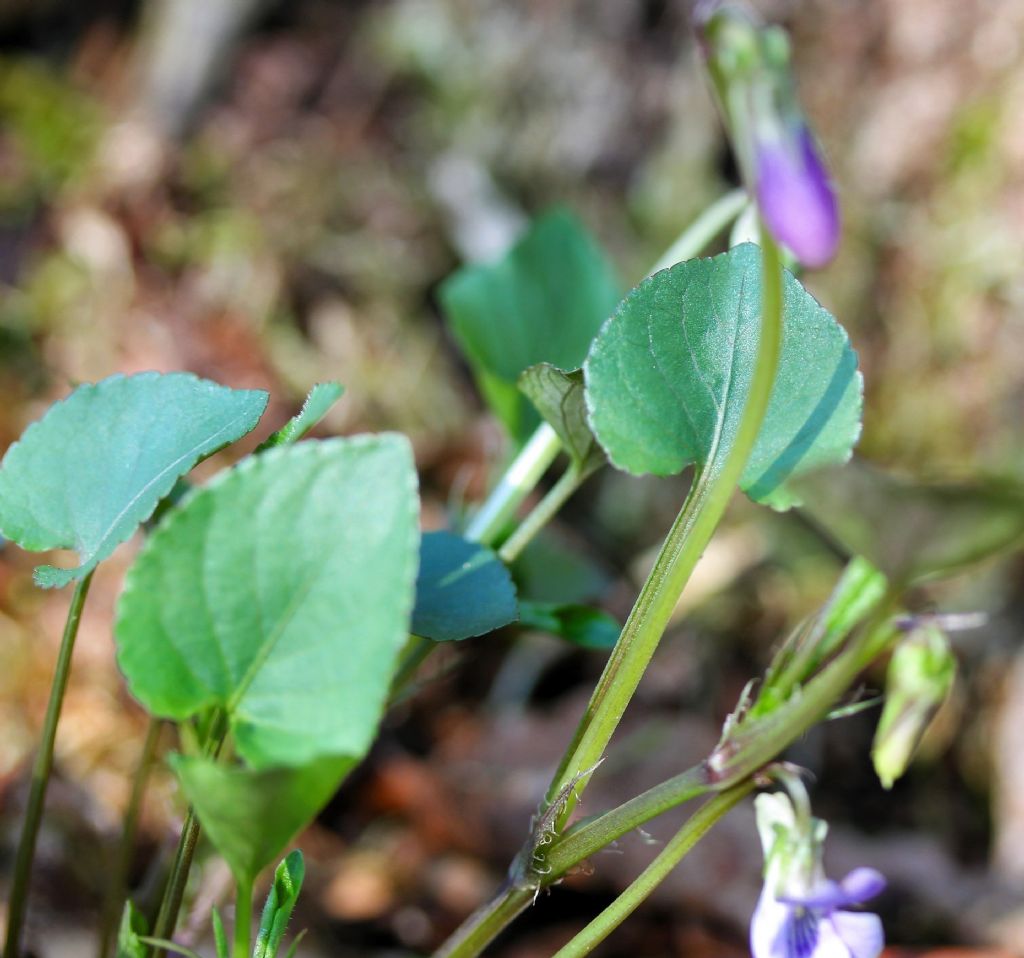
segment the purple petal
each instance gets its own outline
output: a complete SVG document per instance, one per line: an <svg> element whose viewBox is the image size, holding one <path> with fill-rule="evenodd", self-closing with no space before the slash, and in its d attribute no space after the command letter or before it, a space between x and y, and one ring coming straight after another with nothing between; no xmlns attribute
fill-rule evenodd
<svg viewBox="0 0 1024 958"><path fill-rule="evenodd" d="M765 887L760 897L751 922L750 945L753 958L790 958L785 946L783 933L793 911L792 907L780 902Z"/></svg>
<svg viewBox="0 0 1024 958"><path fill-rule="evenodd" d="M779 896L778 900L786 905L830 911L864 903L875 897L884 890L886 883L884 876L874 869L863 867L852 870L840 883L829 880L818 885L811 894L800 896Z"/></svg>
<svg viewBox="0 0 1024 958"><path fill-rule="evenodd" d="M838 204L826 171L818 155L809 132L802 124L796 135L777 142L760 142L756 149L757 184L756 188L758 203L765 222L775 238L790 250L805 265L812 268L823 266L834 256L839 240L839 217Z"/></svg>
<svg viewBox="0 0 1024 958"><path fill-rule="evenodd" d="M834 951L820 950L815 954L815 958L831 958L832 954L840 958L878 958L884 947L884 934L881 921L878 916L870 913L836 912L821 923L821 946L838 949Z"/></svg>

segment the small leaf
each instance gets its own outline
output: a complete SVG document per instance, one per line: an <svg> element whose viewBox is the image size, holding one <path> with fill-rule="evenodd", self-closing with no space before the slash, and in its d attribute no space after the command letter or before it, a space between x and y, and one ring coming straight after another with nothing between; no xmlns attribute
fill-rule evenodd
<svg viewBox="0 0 1024 958"><path fill-rule="evenodd" d="M718 470L734 441L752 376L760 323L760 253L753 244L743 244L715 258L686 261L647 279L628 295L596 340L585 365L586 393L591 425L614 465L635 474L673 475L692 463L704 470ZM786 272L781 353L776 381L762 428L739 485L753 500L784 509L796 502L785 483L799 472L846 460L860 432L861 382L856 356L842 327Z"/></svg>
<svg viewBox="0 0 1024 958"><path fill-rule="evenodd" d="M126 578L115 627L119 663L132 692L152 714L181 721L216 708L225 710L239 755L253 768L301 765L322 754L362 757L375 735L398 652L408 635L419 533L415 473L408 441L398 435L307 442L266 452L215 478L164 521L146 542Z"/></svg>
<svg viewBox="0 0 1024 958"><path fill-rule="evenodd" d="M146 958L147 948L141 937L146 935L148 931L147 919L129 899L125 903L119 928L116 946L116 958Z"/></svg>
<svg viewBox="0 0 1024 958"><path fill-rule="evenodd" d="M435 641L456 641L491 632L517 619L518 612L515 588L507 568L490 549L448 532L441 531L424 534L421 541L420 565L412 623L412 632Z"/></svg>
<svg viewBox="0 0 1024 958"><path fill-rule="evenodd" d="M561 605L554 603L520 602L520 622L522 626L551 633L587 649L606 650L614 647L621 631L621 625L615 618L604 611L581 605Z"/></svg>
<svg viewBox="0 0 1024 958"><path fill-rule="evenodd" d="M330 381L315 384L309 393L299 413L257 447L255 452L259 453L275 446L292 444L300 440L314 428L344 393L344 389L340 383Z"/></svg>
<svg viewBox="0 0 1024 958"><path fill-rule="evenodd" d="M302 888L304 876L304 864L301 851L295 849L278 865L262 914L253 958L275 958Z"/></svg>
<svg viewBox="0 0 1024 958"><path fill-rule="evenodd" d="M213 907L211 915L211 921L215 947L215 953L218 958L229 958L229 951L228 940L220 914L217 908Z"/></svg>
<svg viewBox="0 0 1024 958"><path fill-rule="evenodd" d="M550 531L546 530L536 537L512 564L513 579L517 583L519 598L559 605L569 603L584 603L602 595L609 583L609 577L591 557Z"/></svg>
<svg viewBox="0 0 1024 958"><path fill-rule="evenodd" d="M859 460L843 468L822 470L801 479L797 488L810 518L851 553L863 555L894 580L904 582L953 572L1017 545L1024 539L1024 486L1010 482L982 481L971 483L925 483L890 475Z"/></svg>
<svg viewBox="0 0 1024 958"><path fill-rule="evenodd" d="M520 390L526 395L545 421L552 426L581 476L587 476L607 462L604 451L596 440L587 421L584 397L584 381L582 369L566 372L548 363L542 363L530 367L521 374L518 381Z"/></svg>
<svg viewBox="0 0 1024 958"><path fill-rule="evenodd" d="M567 370L580 366L595 334L620 300L620 288L610 264L580 222L569 212L557 209L541 217L501 261L492 265L463 267L440 287L440 299L456 340L471 363L485 398L515 438L523 438L536 425L537 417L515 387L516 380L526 368L545 361Z"/></svg>
<svg viewBox="0 0 1024 958"><path fill-rule="evenodd" d="M204 830L239 882L250 882L275 859L302 828L306 826L334 795L348 771L356 764L357 759L349 756L319 758L306 766L257 770L223 766L206 757L173 755L170 761L188 800L194 807Z"/></svg>
<svg viewBox="0 0 1024 958"><path fill-rule="evenodd" d="M151 515L159 502L197 462L252 430L266 407L267 393L257 390L233 390L185 373L145 373L128 377L116 375L98 383L79 386L68 398L53 405L42 419L28 427L20 440L9 448L0 467L0 530L26 550L74 549L79 555L80 566L70 569L41 566L34 571L38 585L57 588L84 576L123 542Z"/></svg>

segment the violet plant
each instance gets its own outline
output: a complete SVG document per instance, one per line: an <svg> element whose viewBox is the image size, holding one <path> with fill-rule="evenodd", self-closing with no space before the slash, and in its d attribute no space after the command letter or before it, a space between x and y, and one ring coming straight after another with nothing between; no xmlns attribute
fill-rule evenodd
<svg viewBox="0 0 1024 958"><path fill-rule="evenodd" d="M34 851L76 632L94 568L143 526L147 537L126 578L114 625L118 662L132 694L152 717L97 948L99 957L138 958L170 951L191 955L174 937L197 844L205 836L230 867L236 890L231 942L216 910L211 917L218 958L271 958L279 952L303 879L302 856L294 851L279 864L253 941L254 885L367 754L388 705L415 692L416 668L440 642L465 641L518 621L609 652L607 664L500 890L437 951L444 958L472 957L572 868L651 818L695 798L706 800L627 889L558 953L558 958L588 954L638 906L719 819L757 788L780 788L756 799L766 862L764 890L750 929L754 958L877 958L883 939L877 917L853 909L881 889L881 876L859 869L839 883L827 881L819 863L825 825L813 818L800 776L779 762L789 744L839 710L863 669L893 651L888 694L874 749L875 767L886 786L901 775L955 671L941 617L912 615L903 608L909 586L1014 545L1024 534L1024 494L1006 485L921 486L846 464L860 431L862 379L846 332L782 265L783 249L808 269L828 262L839 240L838 205L808 126L796 104L785 36L735 6L705 3L696 15L702 46L745 185L712 205L625 298L604 255L573 217L559 211L540 220L500 263L461 270L441 289L442 304L486 398L519 449L464 529L420 534L416 471L408 441L394 434L313 441L304 437L342 393L338 383L315 386L301 412L242 461L198 488L184 478L196 463L256 428L268 397L179 374L120 376L80 387L26 431L0 464L0 532L28 550L75 549L78 566L36 569L41 587L75 584L11 885L5 957L21 958ZM803 506L851 557L828 603L782 642L768 671L740 702L708 758L615 808L579 821L572 816L668 626L671 613L737 489L775 510ZM595 610L530 602L518 595L508 567L588 477L608 465L636 475L694 472L689 492L621 631ZM140 800L164 724L175 728L177 749L167 757L188 810L159 904L147 914L126 898L125 872ZM706 259L696 257L751 202L758 217L758 240ZM522 517L521 506L562 453L567 464L547 493Z"/></svg>

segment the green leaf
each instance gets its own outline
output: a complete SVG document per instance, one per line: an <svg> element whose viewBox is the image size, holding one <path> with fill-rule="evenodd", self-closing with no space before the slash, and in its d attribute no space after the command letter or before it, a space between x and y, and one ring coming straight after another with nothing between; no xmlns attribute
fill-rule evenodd
<svg viewBox="0 0 1024 958"><path fill-rule="evenodd" d="M342 396L345 388L339 383L331 381L315 384L309 393L299 413L257 447L255 452L259 453L275 446L292 444L300 440L314 428L329 410Z"/></svg>
<svg viewBox="0 0 1024 958"><path fill-rule="evenodd" d="M595 334L619 301L621 291L611 266L578 219L560 208L540 217L500 263L463 267L440 286L440 300L455 338L472 365L484 396L515 438L525 437L538 420L515 386L517 378L526 368L545 361L567 370L580 366Z"/></svg>
<svg viewBox="0 0 1024 958"><path fill-rule="evenodd" d="M512 564L513 577L518 587L520 602L525 599L559 605L569 603L583 603L600 596L609 585L609 577L591 557L549 530L544 530Z"/></svg>
<svg viewBox="0 0 1024 958"><path fill-rule="evenodd" d="M206 757L173 755L170 761L188 800L193 805L205 832L240 883L250 882L279 855L300 830L306 826L334 795L348 771L356 764L357 759L350 756L331 756L320 758L302 767L255 770L236 766L227 768Z"/></svg>
<svg viewBox="0 0 1024 958"><path fill-rule="evenodd" d="M1012 482L982 481L970 483L923 483L891 475L856 460L843 469L825 469L801 479L796 487L812 520L851 553L863 555L894 580L905 582L953 572L1019 544L1024 540L1024 486Z"/></svg>
<svg viewBox="0 0 1024 958"><path fill-rule="evenodd" d="M412 621L412 632L435 641L456 641L493 631L518 619L516 591L507 568L490 549L449 532L440 531L424 534L421 541L420 565Z"/></svg>
<svg viewBox="0 0 1024 958"><path fill-rule="evenodd" d="M589 475L607 461L604 451L596 440L587 420L584 396L584 379L582 369L566 372L548 363L542 363L531 367L522 373L518 381L519 387L544 419L552 426L581 476Z"/></svg>
<svg viewBox="0 0 1024 958"><path fill-rule="evenodd" d="M302 888L304 873L304 864L301 851L295 849L278 866L263 910L253 958L275 958Z"/></svg>
<svg viewBox="0 0 1024 958"><path fill-rule="evenodd" d="M213 907L211 914L211 922L215 946L215 953L218 958L229 958L229 951L228 940L220 914L217 908Z"/></svg>
<svg viewBox="0 0 1024 958"><path fill-rule="evenodd" d="M116 958L146 958L147 948L141 937L146 935L148 931L148 925L145 917L129 899L125 903L119 928L116 946Z"/></svg>
<svg viewBox="0 0 1024 958"><path fill-rule="evenodd" d="M760 324L760 253L753 244L744 244L718 257L688 261L650 277L630 293L597 338L585 365L586 391L591 425L613 464L634 474L674 475L692 463L706 471L720 468L735 437L751 380ZM846 333L788 272L785 276L782 347L777 377L764 423L739 485L753 499L782 509L796 503L785 483L795 474L847 459L860 431L861 379Z"/></svg>
<svg viewBox="0 0 1024 958"><path fill-rule="evenodd" d="M174 486L197 462L252 430L266 407L267 393L257 390L233 390L185 373L145 373L128 377L116 375L98 383L80 386L66 399L53 405L41 420L29 426L19 441L9 448L0 467L0 531L26 550L75 549L81 565L71 569L41 566L34 571L38 585L57 588L84 576L133 534Z"/></svg>
<svg viewBox="0 0 1024 958"><path fill-rule="evenodd" d="M604 611L581 605L532 602L520 602L520 622L522 626L551 633L587 649L607 650L614 646L621 631L621 625L615 618Z"/></svg>
<svg viewBox="0 0 1024 958"><path fill-rule="evenodd" d="M415 474L409 443L401 436L385 435L302 443L266 452L217 477L166 519L145 544L126 578L115 626L119 662L132 692L152 714L181 721L215 708L225 711L239 755L253 768L301 765L322 754L362 757L374 737L398 651L406 640L412 603L419 532Z"/></svg>

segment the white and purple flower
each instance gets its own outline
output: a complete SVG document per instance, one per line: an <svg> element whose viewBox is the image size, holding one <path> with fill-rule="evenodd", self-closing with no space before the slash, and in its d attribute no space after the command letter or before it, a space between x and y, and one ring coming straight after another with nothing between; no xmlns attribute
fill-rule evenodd
<svg viewBox="0 0 1024 958"><path fill-rule="evenodd" d="M798 815L789 796L782 792L758 796L756 803L758 824L766 859L765 884L752 920L750 941L753 958L877 958L884 946L884 935L880 919L875 914L848 910L872 899L885 888L885 880L879 872L869 868L854 869L840 883L825 879L821 861L822 844L827 830L827 824L806 814Z"/></svg>

